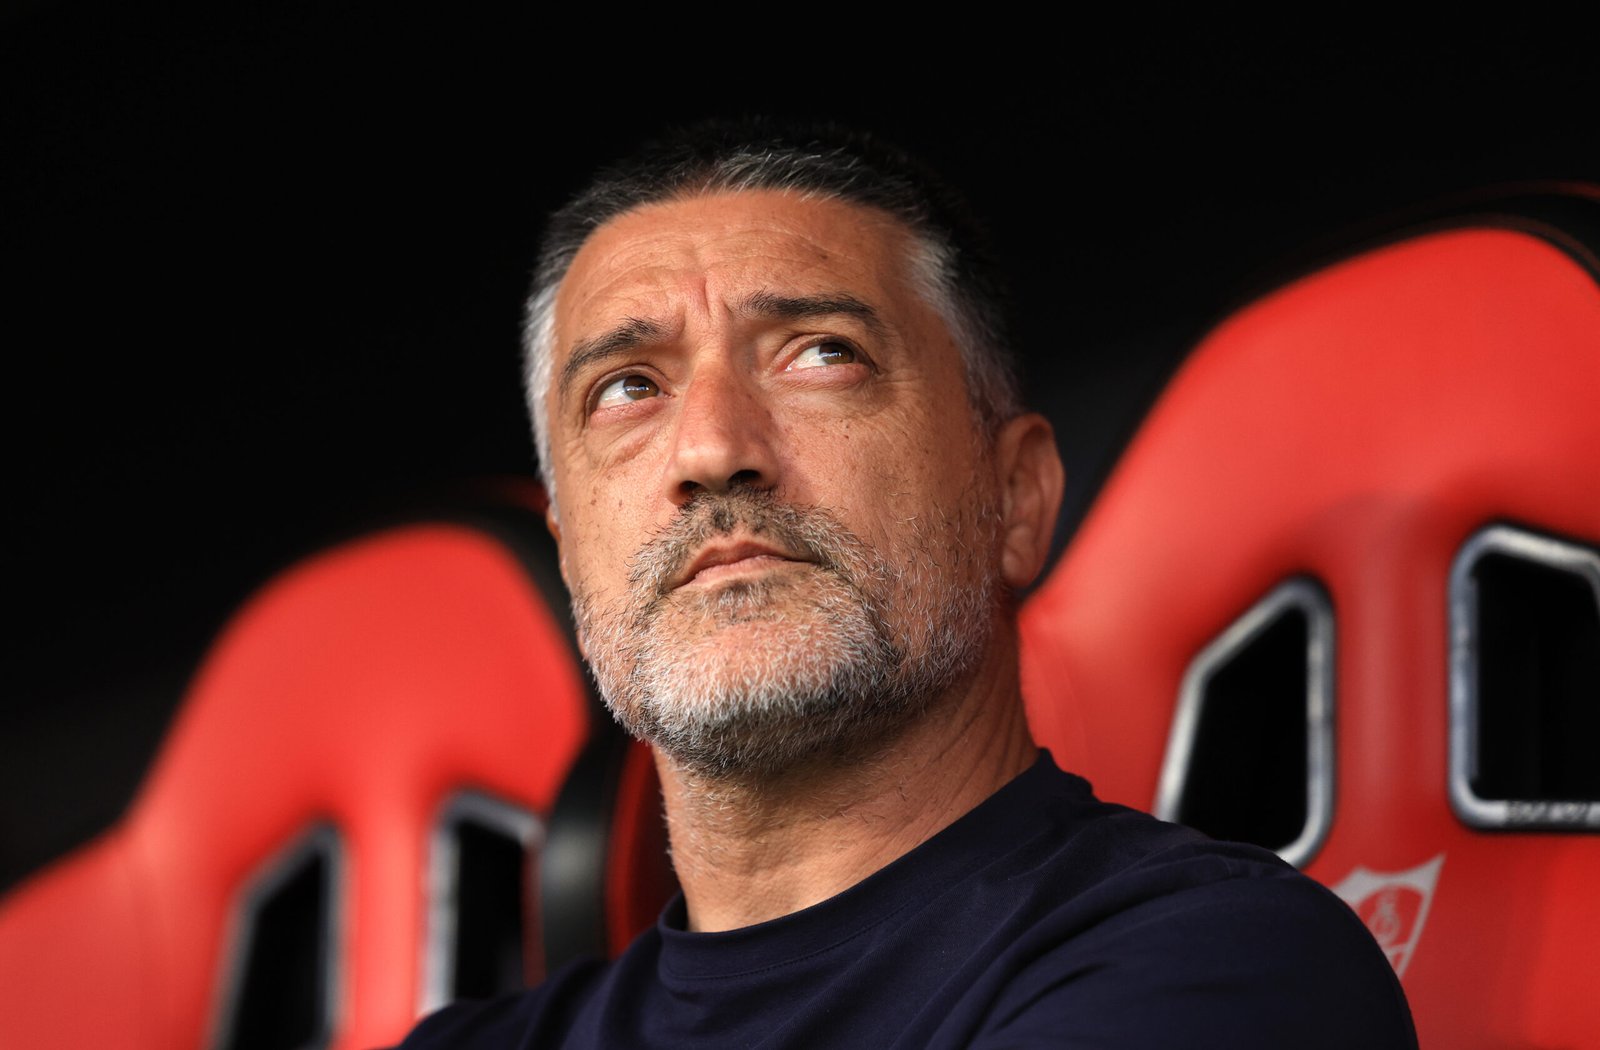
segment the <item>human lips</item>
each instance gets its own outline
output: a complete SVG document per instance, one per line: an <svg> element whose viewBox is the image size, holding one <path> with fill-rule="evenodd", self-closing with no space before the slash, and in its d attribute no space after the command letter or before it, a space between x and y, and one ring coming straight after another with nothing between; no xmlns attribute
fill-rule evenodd
<svg viewBox="0 0 1600 1050"><path fill-rule="evenodd" d="M740 540L729 542L716 542L706 545L672 580L669 588L674 589L691 584L712 582L721 578L778 564L808 562L812 560L770 544L752 540Z"/></svg>

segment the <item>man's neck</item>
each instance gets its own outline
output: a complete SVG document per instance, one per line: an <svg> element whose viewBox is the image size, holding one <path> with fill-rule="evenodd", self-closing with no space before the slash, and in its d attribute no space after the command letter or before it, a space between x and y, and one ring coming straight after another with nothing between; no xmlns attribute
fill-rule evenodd
<svg viewBox="0 0 1600 1050"><path fill-rule="evenodd" d="M831 897L904 855L971 810L1032 763L1038 752L1028 733L1020 695L1014 647L992 646L990 656L999 666L982 666L971 683L863 763L812 766L778 782L749 783L704 777L658 756L675 866L687 900L690 928L701 932L733 929L783 916Z"/></svg>

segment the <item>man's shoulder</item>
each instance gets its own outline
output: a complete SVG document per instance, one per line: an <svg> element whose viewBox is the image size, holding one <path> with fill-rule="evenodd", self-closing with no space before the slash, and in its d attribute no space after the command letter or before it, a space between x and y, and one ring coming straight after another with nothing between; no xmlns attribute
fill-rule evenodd
<svg viewBox="0 0 1600 1050"><path fill-rule="evenodd" d="M1087 780L1060 770L1046 752L1037 765L927 846L907 860L907 866L926 873L915 895L927 901L937 926L997 920L999 914L975 912L960 900L967 897L1002 908L1013 929L1076 944L1090 944L1115 932L1125 937L1150 925L1170 934L1201 928L1232 941L1247 934L1260 922L1281 931L1323 930L1331 938L1349 938L1383 958L1363 925L1339 898L1268 850L1248 844L1216 840L1190 828L1158 819L1146 812L1097 798ZM884 887L905 891L908 880Z"/></svg>
<svg viewBox="0 0 1600 1050"><path fill-rule="evenodd" d="M1017 850L1035 892L1055 910L1075 912L1073 944L1093 945L1102 939L1127 947L1140 936L1156 942L1201 940L1195 947L1249 943L1258 957L1310 954L1306 944L1341 945L1388 970L1386 959L1360 920L1338 896L1267 849L1249 844L1219 840L1129 807L1099 800L1081 779L1052 770L1054 783L1074 794L1070 812L1045 820L1037 841Z"/></svg>
<svg viewBox="0 0 1600 1050"><path fill-rule="evenodd" d="M1410 1019L1398 981L1367 929L1342 900L1270 852L1247 844L1218 841L1135 810L1093 799L1084 789L1058 828L1017 852L1028 857L1028 890L1036 909L989 1017L990 1034L1010 1045L1049 1045L1046 1037L1069 1017L1076 1031L1097 1025L1109 1045L1144 1045L1164 1033L1200 1032L1194 1045L1339 1045L1414 1046Z"/></svg>
<svg viewBox="0 0 1600 1050"><path fill-rule="evenodd" d="M1009 975L988 1017L1002 1045L1050 1045L1047 1037L1068 1019L1089 1045L1155 1046L1172 1033L1195 1033L1185 1046L1415 1047L1415 1037L1402 990L1388 963L1358 919L1324 888L1303 876L1261 878L1243 875L1173 884L1162 879L1158 892L1129 893L1129 884L1120 884L1113 903L1089 926L1076 916L1069 931L1050 930L1048 922L1035 929L1034 955Z"/></svg>

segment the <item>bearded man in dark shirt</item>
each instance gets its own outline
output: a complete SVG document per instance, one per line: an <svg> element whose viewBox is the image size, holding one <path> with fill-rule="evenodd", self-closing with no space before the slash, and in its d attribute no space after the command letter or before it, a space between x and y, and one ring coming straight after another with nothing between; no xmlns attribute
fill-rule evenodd
<svg viewBox="0 0 1600 1050"><path fill-rule="evenodd" d="M610 710L629 731L654 745L681 894L619 960L576 963L519 997L448 1007L423 1021L406 1047L654 1047L1415 1046L1398 982L1366 930L1338 899L1262 850L1220 842L1100 800L1031 741L1020 692L1014 595L1043 569L1061 496L1062 469L1049 422L1021 406L993 270L959 204L919 163L872 139L837 132L797 133L761 125L702 127L655 145L608 172L552 219L528 312L528 393L561 561L584 651Z"/></svg>

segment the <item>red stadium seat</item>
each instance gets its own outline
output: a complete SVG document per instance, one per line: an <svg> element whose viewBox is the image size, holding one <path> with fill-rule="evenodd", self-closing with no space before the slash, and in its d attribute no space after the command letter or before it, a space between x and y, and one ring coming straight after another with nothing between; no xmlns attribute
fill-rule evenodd
<svg viewBox="0 0 1600 1050"><path fill-rule="evenodd" d="M569 870L615 809L628 842L611 861L610 885L634 887L624 904L615 889L595 888L594 898L611 904L610 942L624 941L664 899L663 862L636 849L661 822L638 815L655 791L647 756L604 735L589 745L593 761L625 779L588 818L599 825L574 831L552 816L563 781L600 723L565 627L501 531L434 520L389 528L327 550L284 572L247 603L213 645L137 798L117 827L25 883L0 904L0 1046L251 1047L325 1045L354 1048L396 1042L421 1011L447 998L542 970L537 948L522 961L515 927L537 946L536 914L521 891L524 848L548 846ZM473 914L499 893L512 914ZM525 529L543 531L536 515L526 514Z"/></svg>
<svg viewBox="0 0 1600 1050"><path fill-rule="evenodd" d="M1410 996L1423 1047L1592 1047L1600 1030L1600 890L1600 623L1600 291L1593 253L1543 226L1466 222L1392 242L1303 278L1236 312L1199 344L1153 408L1050 578L1030 597L1023 614L1024 685L1036 736L1108 798L1277 848L1350 901L1389 953ZM1580 188L1573 203L1593 208L1600 195Z"/></svg>

